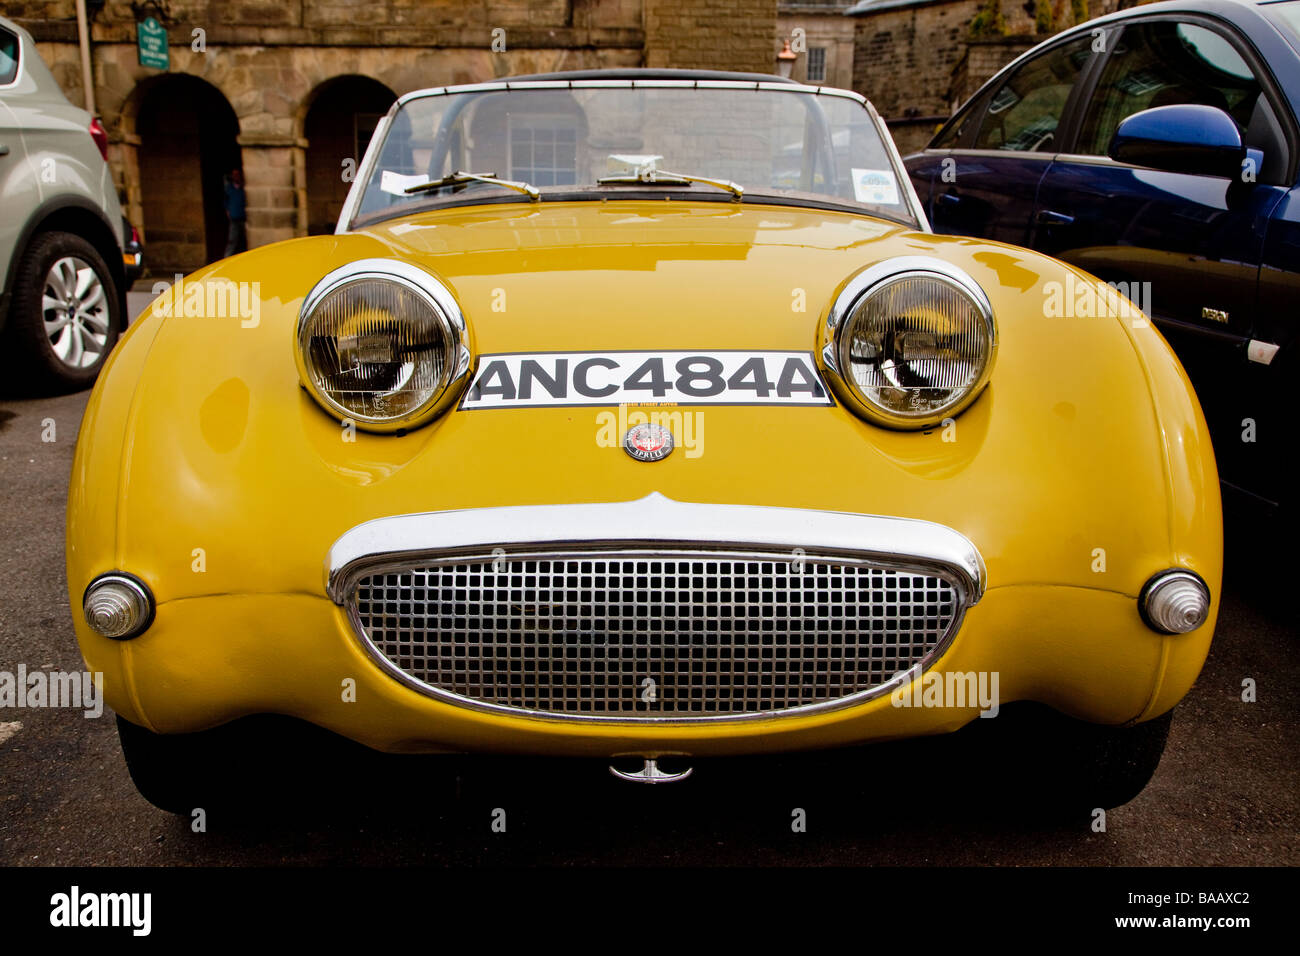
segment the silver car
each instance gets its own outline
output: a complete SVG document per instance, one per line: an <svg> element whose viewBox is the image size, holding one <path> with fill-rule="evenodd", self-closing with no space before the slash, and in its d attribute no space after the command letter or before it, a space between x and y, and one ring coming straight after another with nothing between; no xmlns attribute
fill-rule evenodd
<svg viewBox="0 0 1300 956"><path fill-rule="evenodd" d="M92 385L125 320L125 283L122 253L122 214L106 159L108 138L98 120L69 102L36 51L30 34L11 22L0 17L0 217L0 384L7 390L46 392L74 390Z"/></svg>

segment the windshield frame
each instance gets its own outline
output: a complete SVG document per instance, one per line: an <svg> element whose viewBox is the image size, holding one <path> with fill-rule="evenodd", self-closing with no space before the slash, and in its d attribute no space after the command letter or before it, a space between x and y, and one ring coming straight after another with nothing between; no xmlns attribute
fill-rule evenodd
<svg viewBox="0 0 1300 956"><path fill-rule="evenodd" d="M433 197L359 216L361 198L372 178L393 118L408 103L425 98L466 94L526 90L611 89L707 89L769 91L803 96L844 98L856 102L867 112L884 148L903 198L904 214L892 214L875 208L870 209L830 196L815 201L804 195L783 194L747 188L740 204L790 206L843 212L897 222L927 233L932 231L896 146L882 118L867 99L856 92L823 86L810 86L775 78L769 81L714 79L626 78L583 78L579 79L505 80L416 90L399 97L377 126L341 210L335 232L341 234L388 220L437 209L522 202L518 195L490 195L454 198ZM644 189L591 185L557 188L543 194L542 202L586 202L610 199L663 201L667 198L682 199L681 187ZM690 200L736 202L736 198L724 192L691 191Z"/></svg>

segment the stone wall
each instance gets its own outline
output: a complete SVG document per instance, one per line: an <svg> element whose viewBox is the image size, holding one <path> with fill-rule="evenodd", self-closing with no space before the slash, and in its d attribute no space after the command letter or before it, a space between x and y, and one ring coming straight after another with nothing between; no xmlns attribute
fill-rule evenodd
<svg viewBox="0 0 1300 956"><path fill-rule="evenodd" d="M1054 3L1056 22L1051 32L1036 35L1032 1L1000 0L1003 33L985 41L971 37L971 22L987 0L875 0L870 4L858 4L852 17L855 22L853 88L869 98L887 121L902 154L924 147L945 118L993 74L1020 53L1074 23L1069 2ZM1088 0L1089 19L1133 4L1132 0Z"/></svg>
<svg viewBox="0 0 1300 956"><path fill-rule="evenodd" d="M203 115L163 117L170 141L139 127L140 114L151 110L150 98L176 99L169 87L179 77L196 77L235 118L234 163L243 167L247 186L249 240L252 246L304 234L328 221L344 191L334 182L325 190L319 169L339 169L342 139L332 131L315 145L332 155L309 164L306 115L325 89L337 90L339 82L369 77L395 96L416 89L537 72L641 65L710 66L771 72L775 0L747 1L743 17L704 17L697 7L690 16L713 20L711 39L693 21L680 31L667 21L670 3L636 0L425 0L176 0L149 5L148 12L160 11L169 36L170 68L166 73L138 65L132 3L110 0L92 21L92 55L96 108L109 133L111 168L128 216L142 231L152 272L194 269L212 256L213 217L225 219L219 205L212 211L211 169L204 172L192 125ZM74 0L6 0L3 13L34 34L38 49L70 100L84 106ZM646 19L655 10L654 43L650 48ZM143 157L141 143L150 136L156 157ZM340 90L330 108L340 108L348 93ZM199 192L194 180L203 175L205 185ZM760 16L761 31L748 17Z"/></svg>
<svg viewBox="0 0 1300 956"><path fill-rule="evenodd" d="M777 0L644 0L645 62L646 67L670 67L731 70L772 74L775 67L775 52L772 48L773 25L776 19Z"/></svg>
<svg viewBox="0 0 1300 956"><path fill-rule="evenodd" d="M930 0L926 2L856 18L853 87L871 100L881 114L888 119L914 115L947 115L950 109L948 82L953 67L964 52L969 38L969 24L984 0Z"/></svg>
<svg viewBox="0 0 1300 956"><path fill-rule="evenodd" d="M825 3L783 2L778 5L777 35L770 54L773 62L784 41L793 41L796 30L803 30L802 43L807 49L820 48L825 51L825 79L821 81L822 85L848 89L852 87L853 77L855 20L844 15L852 0ZM798 58L793 65L792 77L801 82L810 82L808 75L808 55L806 50L798 53Z"/></svg>

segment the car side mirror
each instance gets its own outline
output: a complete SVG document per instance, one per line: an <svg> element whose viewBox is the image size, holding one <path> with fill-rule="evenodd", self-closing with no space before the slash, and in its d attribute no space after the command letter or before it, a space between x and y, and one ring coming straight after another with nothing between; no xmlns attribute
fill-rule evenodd
<svg viewBox="0 0 1300 956"><path fill-rule="evenodd" d="M1241 174L1243 161L1247 155L1237 123L1225 112L1215 107L1198 104L1177 104L1148 109L1129 116L1120 123L1111 141L1108 156L1119 162L1173 172L1235 178Z"/></svg>

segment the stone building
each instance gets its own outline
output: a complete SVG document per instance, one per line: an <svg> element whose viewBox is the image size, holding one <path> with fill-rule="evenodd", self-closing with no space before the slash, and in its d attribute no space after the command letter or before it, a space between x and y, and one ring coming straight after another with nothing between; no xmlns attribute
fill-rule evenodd
<svg viewBox="0 0 1300 956"><path fill-rule="evenodd" d="M887 120L898 147L904 155L923 147L953 110L1005 64L1049 36L1076 23L1148 0L1047 0L1046 4L1035 0L859 0L845 11L854 22L852 88L866 95Z"/></svg>
<svg viewBox="0 0 1300 956"><path fill-rule="evenodd" d="M788 40L799 57L793 64L792 77L802 82L851 89L853 80L855 21L845 15L856 0L779 0L777 8L777 36L773 52L779 52Z"/></svg>
<svg viewBox="0 0 1300 956"><path fill-rule="evenodd" d="M94 109L109 132L109 159L127 215L145 236L149 269L160 276L192 270L221 255L226 235L222 180L231 169L242 168L247 183L249 244L331 231L349 185L348 174L359 160L377 121L398 95L420 88L567 69L644 66L778 72L778 55L787 42L797 54L791 74L800 81L855 89L874 101L904 153L923 146L953 107L1005 62L1043 37L1035 3L1049 2L1052 31L1069 24L1084 9L1092 16L1139 0L695 0L330 0L84 0L89 13ZM75 0L4 0L3 13L33 33L43 57L72 101L85 106ZM137 24L151 16L165 27L169 49L166 69L141 65ZM996 6L995 28L980 27Z"/></svg>
<svg viewBox="0 0 1300 956"><path fill-rule="evenodd" d="M347 165L360 159L376 122L398 95L420 88L565 69L653 66L775 72L776 0L700 0L690 5L668 0L237 0L89 0L94 107L110 134L109 160L128 216L143 232L151 271L162 276L194 269L221 255L225 240L222 176L241 167L247 186L250 245L331 230L347 189ZM84 106L75 0L5 0L4 13L32 33L41 54L72 101ZM136 25L151 15L167 29L169 64L165 70L140 65Z"/></svg>

